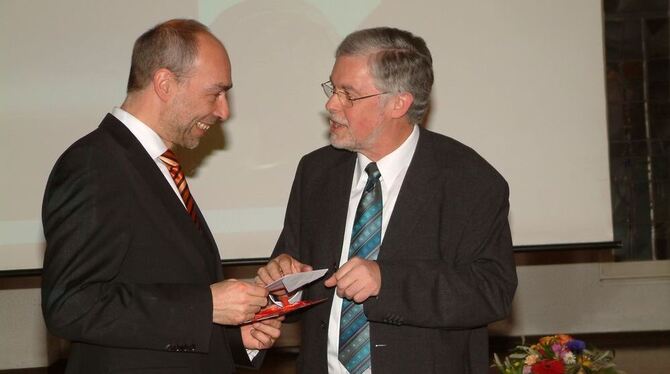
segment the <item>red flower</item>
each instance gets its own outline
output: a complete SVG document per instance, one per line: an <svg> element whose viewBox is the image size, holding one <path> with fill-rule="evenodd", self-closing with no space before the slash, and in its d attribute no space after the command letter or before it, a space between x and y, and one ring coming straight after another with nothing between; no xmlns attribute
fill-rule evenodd
<svg viewBox="0 0 670 374"><path fill-rule="evenodd" d="M533 365L531 369L533 374L563 374L565 369L563 362L559 360L542 360Z"/></svg>

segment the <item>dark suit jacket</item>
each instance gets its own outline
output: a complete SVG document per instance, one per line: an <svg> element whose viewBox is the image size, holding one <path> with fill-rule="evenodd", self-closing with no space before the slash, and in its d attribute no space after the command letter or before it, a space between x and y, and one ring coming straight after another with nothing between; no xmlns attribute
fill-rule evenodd
<svg viewBox="0 0 670 374"><path fill-rule="evenodd" d="M242 344L239 328L225 328L212 323L212 303L209 285L223 278L218 250L204 219L198 210L202 232L194 225L180 201L154 162L131 132L113 116L108 114L97 129L72 145L58 160L49 178L43 204L43 224L47 245L43 270L42 303L46 324L51 333L73 341L66 373L168 373L229 373L234 371L234 362L244 365L250 364Z"/></svg>
<svg viewBox="0 0 670 374"><path fill-rule="evenodd" d="M487 324L503 318L508 314L517 282L508 221L508 187L503 178L473 150L450 138L422 129L416 150L403 183L383 240L377 262L381 270L382 285L379 295L364 302L364 310L370 323L373 373L488 373L488 345ZM273 254L287 253L317 269L326 267L335 270L340 256L356 154L327 146L305 156L299 164L290 197L283 230ZM301 373L327 373L326 344L331 300L306 311L303 316L301 354L297 362ZM318 282L307 289L304 295L307 299L332 298L334 291Z"/></svg>

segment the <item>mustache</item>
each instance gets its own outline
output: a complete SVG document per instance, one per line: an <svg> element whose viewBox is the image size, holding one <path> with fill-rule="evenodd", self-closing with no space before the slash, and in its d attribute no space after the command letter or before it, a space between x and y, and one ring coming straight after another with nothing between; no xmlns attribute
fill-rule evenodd
<svg viewBox="0 0 670 374"><path fill-rule="evenodd" d="M347 123L346 119L344 118L338 117L333 115L329 115L328 118L331 121L340 124L346 125Z"/></svg>
<svg viewBox="0 0 670 374"><path fill-rule="evenodd" d="M206 125L211 126L218 124L220 121L220 119L216 118L211 119L207 118L209 119L202 119L197 121L197 123L202 123Z"/></svg>

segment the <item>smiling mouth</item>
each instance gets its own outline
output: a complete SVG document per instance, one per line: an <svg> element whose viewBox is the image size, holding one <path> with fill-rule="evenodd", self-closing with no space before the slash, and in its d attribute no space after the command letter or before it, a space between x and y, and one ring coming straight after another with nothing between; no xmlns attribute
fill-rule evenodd
<svg viewBox="0 0 670 374"><path fill-rule="evenodd" d="M346 126L343 123L336 121L335 120L331 118L329 121L331 126L336 128Z"/></svg>
<svg viewBox="0 0 670 374"><path fill-rule="evenodd" d="M196 127L204 131L207 131L211 126L212 125L201 121L197 121L196 123Z"/></svg>

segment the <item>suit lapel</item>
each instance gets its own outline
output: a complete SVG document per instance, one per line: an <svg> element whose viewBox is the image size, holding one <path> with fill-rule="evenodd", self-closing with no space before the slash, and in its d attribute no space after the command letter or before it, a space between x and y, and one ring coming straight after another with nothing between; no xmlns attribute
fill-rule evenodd
<svg viewBox="0 0 670 374"><path fill-rule="evenodd" d="M224 276L223 275L223 271L221 265L221 260L216 242L197 203L196 202L195 207L202 232L201 233L204 237L209 245L211 254L215 259L215 272L217 280L222 280Z"/></svg>
<svg viewBox="0 0 670 374"><path fill-rule="evenodd" d="M379 258L382 259L393 256L394 251L402 250L402 246L397 243L405 243L407 237L411 237L411 233L415 231L415 226L425 205L431 202L439 191L435 186L440 184L434 182L434 179L439 177L439 169L434 158L433 148L429 132L421 128L417 147L410 163L402 185L380 249Z"/></svg>
<svg viewBox="0 0 670 374"><path fill-rule="evenodd" d="M188 256L207 269L215 280L219 272L212 266L213 258L212 251L216 251L216 245L212 249L213 238L209 243L198 229L186 212L183 205L159 169L143 147L130 131L112 115L108 114L100 125L101 129L109 132L112 136L126 151L130 165L137 171L137 175L144 181L150 194L160 201L167 213L164 218L170 220L164 224L175 229L184 236L187 243L192 244L186 249L200 256ZM209 232L203 217L198 209L199 218L205 229ZM220 263L216 262L217 268ZM218 258L218 251L215 257Z"/></svg>
<svg viewBox="0 0 670 374"><path fill-rule="evenodd" d="M346 222L353 175L356 162L356 153L348 152L349 156L345 158L330 171L327 172L328 178L322 198L325 196L332 197L324 202L325 207L324 212L329 218L329 222L321 228L323 228L320 234L323 239L322 242L326 247L322 252L327 254L326 263L329 268L335 269L339 264L343 243L343 239Z"/></svg>

